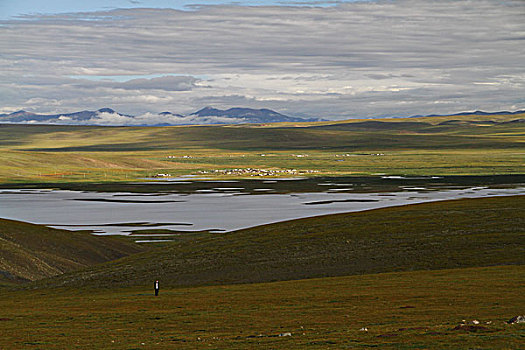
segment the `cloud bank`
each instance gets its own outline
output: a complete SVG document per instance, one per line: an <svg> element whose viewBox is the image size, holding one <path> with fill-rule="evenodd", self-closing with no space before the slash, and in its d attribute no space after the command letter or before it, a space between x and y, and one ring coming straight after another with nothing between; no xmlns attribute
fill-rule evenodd
<svg viewBox="0 0 525 350"><path fill-rule="evenodd" d="M49 121L44 122L43 124L74 125L90 125L113 126L130 126L145 125L149 126L156 125L186 125L209 124L219 124L244 123L245 121L239 117L238 119L232 118L218 117L200 118L193 116L186 116L170 114L159 114L147 113L137 116L122 115L116 112L101 112L103 113L98 113L91 118L81 121L66 117L62 117Z"/></svg>
<svg viewBox="0 0 525 350"><path fill-rule="evenodd" d="M489 111L525 109L525 23L525 3L521 1L424 1L402 0L346 3L334 7L240 6L204 6L191 11L163 9L132 9L101 12L27 17L0 22L0 113L22 109L43 113L63 113L67 111L108 107L133 115L171 110L187 113L207 105L225 108L240 106L275 109L289 115L337 119L386 115L441 114L480 109Z"/></svg>

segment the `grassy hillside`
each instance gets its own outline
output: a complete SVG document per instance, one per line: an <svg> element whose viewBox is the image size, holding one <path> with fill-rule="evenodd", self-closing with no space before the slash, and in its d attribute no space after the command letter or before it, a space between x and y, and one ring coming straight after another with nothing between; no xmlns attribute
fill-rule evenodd
<svg viewBox="0 0 525 350"><path fill-rule="evenodd" d="M176 243L77 272L38 282L37 286L44 287L61 285L74 286L128 286L148 284L151 280L160 279L164 285L174 286L210 284L247 283L387 272L501 265L524 264L523 243L525 236L525 197L515 196L438 202L380 209L363 212L323 216L267 225L225 234L215 234L189 242Z"/></svg>
<svg viewBox="0 0 525 350"><path fill-rule="evenodd" d="M183 288L168 288L162 285L159 297L153 297L152 287L93 290L75 289L0 292L0 348L73 349L255 349L369 349L518 349L523 347L524 324L509 325L503 322L522 313L525 308L524 289L525 269L521 266L498 267L394 273L256 284ZM480 324L460 326L463 320L469 323L476 319Z"/></svg>
<svg viewBox="0 0 525 350"><path fill-rule="evenodd" d="M295 124L216 126L154 127L96 127L17 125L0 125L0 150L3 161L0 167L0 182L27 182L126 181L159 173L169 173L173 175L194 174L204 171L210 172L234 168L255 168L296 169L298 174L315 175L368 175L376 173L418 175L516 174L525 172L523 161L524 145L525 115L474 116L345 121Z"/></svg>
<svg viewBox="0 0 525 350"><path fill-rule="evenodd" d="M29 348L196 349L251 349L255 348L288 349L364 348L397 349L450 349L467 348L518 349L523 342L524 324L509 325L505 321L522 314L525 307L524 265L525 203L523 195L437 202L296 220L176 243L25 285L25 289L0 289L0 348ZM99 257L108 260L109 251L122 251L122 240L51 229L5 220L0 222L0 257L7 258L4 241L13 242L37 259L62 262L67 259L48 259L73 255L77 261ZM161 283L160 297L153 296L152 283L157 278ZM246 285L240 282L267 282Z"/></svg>
<svg viewBox="0 0 525 350"><path fill-rule="evenodd" d="M95 236L84 232L76 232L54 229L32 224L8 220L0 219L0 283L32 281L60 274L96 264L120 258L127 255L143 251L142 247L119 238Z"/></svg>

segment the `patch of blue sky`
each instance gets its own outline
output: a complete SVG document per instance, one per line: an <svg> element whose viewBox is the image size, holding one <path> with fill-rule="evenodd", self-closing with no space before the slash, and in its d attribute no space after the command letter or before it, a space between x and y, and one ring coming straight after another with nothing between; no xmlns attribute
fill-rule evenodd
<svg viewBox="0 0 525 350"><path fill-rule="evenodd" d="M267 5L288 6L332 6L346 2L364 1L362 0L270 0L243 0L235 1L213 0L98 0L82 1L60 0L0 0L0 19L4 20L16 18L21 16L43 14L53 14L101 11L122 8L170 8L182 10L190 10L201 6L226 4L244 6L263 6Z"/></svg>
<svg viewBox="0 0 525 350"><path fill-rule="evenodd" d="M70 75L69 78L76 79L81 79L93 81L108 81L121 83L136 79L151 79L170 76L189 76L186 74L174 74L168 73L170 74L153 74L131 75ZM208 80L210 76L202 75L192 75L192 77L202 80Z"/></svg>

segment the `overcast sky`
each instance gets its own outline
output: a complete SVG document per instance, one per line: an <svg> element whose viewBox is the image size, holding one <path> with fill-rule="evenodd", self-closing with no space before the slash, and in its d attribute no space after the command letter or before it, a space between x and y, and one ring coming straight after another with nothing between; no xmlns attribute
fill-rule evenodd
<svg viewBox="0 0 525 350"><path fill-rule="evenodd" d="M361 117L446 113L477 110L493 111L525 109L525 1L381 1L359 2L250 1L227 5L193 6L191 1L93 1L76 7L64 1L7 0L0 3L0 114L22 109L42 113L61 113L108 107L123 113L136 115L166 111L187 114L206 106L268 108L290 115L338 119ZM37 7L36 3L47 3L46 7ZM222 1L199 1L218 4Z"/></svg>

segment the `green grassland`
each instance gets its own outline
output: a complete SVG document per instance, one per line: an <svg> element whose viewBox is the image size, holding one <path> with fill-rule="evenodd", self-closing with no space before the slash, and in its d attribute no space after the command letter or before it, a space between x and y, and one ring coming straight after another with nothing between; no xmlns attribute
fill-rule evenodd
<svg viewBox="0 0 525 350"><path fill-rule="evenodd" d="M445 201L294 220L226 233L199 232L180 236L175 242L139 246L131 238L95 237L86 232L74 232L0 219L0 349L32 348L37 349L160 349L164 348L213 349L393 348L398 349L516 349L524 346L525 326L503 322L525 311L525 271L525 203L523 195ZM62 185L75 190L151 191L151 187L127 182L165 172L174 176L191 174L218 179L245 177L249 175L215 173L215 169L297 169L291 176L353 176L357 187L385 190L402 182L387 185L370 175L479 175L466 178L445 178L439 181L495 184L520 183L525 170L524 115L466 116L261 125L158 127L97 127L0 125L0 182L5 186L36 187ZM274 185L277 193L320 186L308 180L290 182L282 181ZM152 296L153 280L161 280L161 296ZM188 191L216 184L195 182L184 187ZM241 183L247 190L261 185L247 180ZM169 191L168 185L155 185L158 191ZM150 229L150 235L166 233ZM467 324L475 318L480 324Z"/></svg>
<svg viewBox="0 0 525 350"><path fill-rule="evenodd" d="M0 125L0 182L97 182L128 181L161 173L168 173L174 176L205 172L206 177L243 177L239 175L216 174L214 170L241 168L296 170L296 174L310 176L341 176L368 175L380 173L392 175L483 175L524 173L524 115L474 116L437 117L288 124L162 127L125 127L6 125Z"/></svg>
<svg viewBox="0 0 525 350"><path fill-rule="evenodd" d="M114 348L118 349L175 348L249 349L255 347L277 349L310 348L314 349L337 348L454 349L459 348L514 349L522 346L525 329L524 324L510 325L503 322L522 313L525 306L523 281L525 277L523 243L525 232L525 209L523 195L446 201L372 210L356 213L330 215L273 224L222 234L204 234L189 240L167 244L118 259L49 278L0 289L0 348ZM161 295L153 297L152 281L161 280ZM40 227L42 237L60 234ZM33 235L37 234L39 226L31 225ZM480 321L477 325L467 323L474 320ZM1 225L18 225L12 221Z"/></svg>

